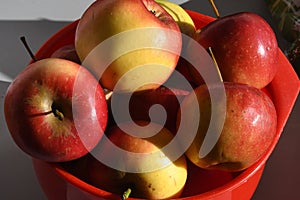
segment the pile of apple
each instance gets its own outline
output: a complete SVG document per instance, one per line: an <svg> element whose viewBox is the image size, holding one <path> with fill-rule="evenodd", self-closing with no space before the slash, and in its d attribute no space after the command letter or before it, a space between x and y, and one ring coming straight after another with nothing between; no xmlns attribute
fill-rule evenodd
<svg viewBox="0 0 300 200"><path fill-rule="evenodd" d="M121 195L126 191L131 191L130 196L149 199L163 199L180 197L187 189L187 183L196 176L194 170L191 176L191 168L219 173L223 171L234 172L246 169L258 160L269 147L276 132L277 118L275 108L271 99L264 89L273 79L277 71L276 66L278 48L275 36L269 25L259 15L244 12L218 18L198 31L187 12L176 4L162 0L99 0L90 5L79 20L76 31L74 44L62 47L52 54L52 57L34 61L21 72L10 85L5 96L5 116L8 128L15 142L24 152L37 159L59 163L86 181L104 190ZM212 65L204 64L197 68L187 59L181 56L184 52L193 60L201 60L204 54L192 47L195 42L210 50L214 68L220 70L219 81L207 83L207 78L198 71L207 71ZM182 87L174 73L182 74L191 87ZM157 103L164 107L164 112L155 112L156 109L161 110ZM212 94L217 94L213 99Z"/></svg>

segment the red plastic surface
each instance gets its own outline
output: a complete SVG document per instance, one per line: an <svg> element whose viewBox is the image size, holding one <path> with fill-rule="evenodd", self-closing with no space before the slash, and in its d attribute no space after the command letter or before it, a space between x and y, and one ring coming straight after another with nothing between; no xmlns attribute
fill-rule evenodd
<svg viewBox="0 0 300 200"><path fill-rule="evenodd" d="M203 190L199 189L199 194L181 199L214 199L221 200L234 199L239 200L246 199L250 199L256 188L261 177L266 162L276 145L279 139L286 122L292 109L299 92L300 84L299 79L293 68L282 52L279 50L278 72L274 80L265 89L270 95L275 105L278 115L278 124L276 137L269 149L259 161L247 169L237 174L233 174L234 178L229 178L227 182L221 185ZM59 165L49 164L42 161L34 160L33 161L37 176L44 191L49 200L63 200L72 197L72 199L87 199L91 200L108 199L119 199L119 196L108 193L88 184L62 169ZM73 43L76 27L78 21L75 21L64 28L54 35L41 47L36 56L39 59L49 57L55 50L64 45ZM192 11L187 11L193 19L197 28L201 28L215 19ZM194 184L188 188L194 191L202 185Z"/></svg>

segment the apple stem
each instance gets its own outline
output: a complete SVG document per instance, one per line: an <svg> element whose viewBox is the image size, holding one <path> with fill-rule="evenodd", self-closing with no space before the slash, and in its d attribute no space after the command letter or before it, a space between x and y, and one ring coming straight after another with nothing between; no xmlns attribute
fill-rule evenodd
<svg viewBox="0 0 300 200"><path fill-rule="evenodd" d="M52 112L56 118L57 117L60 121L63 121L64 118L64 114L58 110L60 109L55 105L53 104L51 108L52 108Z"/></svg>
<svg viewBox="0 0 300 200"><path fill-rule="evenodd" d="M122 200L124 200L128 199L131 193L131 189L129 188L123 193L122 198Z"/></svg>
<svg viewBox="0 0 300 200"><path fill-rule="evenodd" d="M63 121L64 117L64 116L60 111L56 110L53 111L53 112L56 117L61 121Z"/></svg>
<svg viewBox="0 0 300 200"><path fill-rule="evenodd" d="M223 81L223 79L218 65L216 59L214 55L211 47L208 48L208 49L211 56L215 64L219 77L221 81L222 83Z"/></svg>
<svg viewBox="0 0 300 200"><path fill-rule="evenodd" d="M111 91L107 90L106 92L105 90L105 99L108 100L109 100L109 98L113 95L113 91Z"/></svg>
<svg viewBox="0 0 300 200"><path fill-rule="evenodd" d="M220 15L218 10L214 2L214 0L209 0L210 3L213 8L215 14L217 18L220 18Z"/></svg>
<svg viewBox="0 0 300 200"><path fill-rule="evenodd" d="M24 45L30 56L35 63L37 60L37 59L31 50L27 42L26 43L26 39L25 36L21 36L20 39Z"/></svg>

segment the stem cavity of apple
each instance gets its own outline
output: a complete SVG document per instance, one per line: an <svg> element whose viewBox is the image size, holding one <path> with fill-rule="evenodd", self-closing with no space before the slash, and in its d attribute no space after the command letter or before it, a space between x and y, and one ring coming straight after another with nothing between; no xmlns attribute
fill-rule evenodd
<svg viewBox="0 0 300 200"><path fill-rule="evenodd" d="M217 18L220 18L220 15L218 10L213 0L209 0L210 3L213 8L215 14Z"/></svg>
<svg viewBox="0 0 300 200"><path fill-rule="evenodd" d="M159 12L154 11L156 10L150 10L150 11L155 17L159 18L161 13Z"/></svg>
<svg viewBox="0 0 300 200"><path fill-rule="evenodd" d="M25 47L30 56L35 63L37 60L37 59L31 50L26 40L25 36L21 36L20 39Z"/></svg>

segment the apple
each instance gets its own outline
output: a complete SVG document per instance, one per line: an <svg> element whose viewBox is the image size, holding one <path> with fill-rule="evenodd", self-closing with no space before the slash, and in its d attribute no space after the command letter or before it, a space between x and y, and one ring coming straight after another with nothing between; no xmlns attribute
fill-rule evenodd
<svg viewBox="0 0 300 200"><path fill-rule="evenodd" d="M111 119L118 116L119 121L123 122L132 120L137 121L137 120L152 121L159 124L164 126L174 134L176 133L176 117L180 104L184 97L188 95L189 91L183 89L169 88L162 86L156 89L151 89L130 94L131 93L115 93L112 95L113 101L109 100L109 115ZM163 106L155 108L151 106L156 106L158 105Z"/></svg>
<svg viewBox="0 0 300 200"><path fill-rule="evenodd" d="M185 58L181 57L180 58L177 64L176 69L178 72L182 74L191 85L193 87L197 86L198 84L199 86L199 82L195 81L195 76L191 74L193 73L197 73L196 71L191 72L191 68L190 64Z"/></svg>
<svg viewBox="0 0 300 200"><path fill-rule="evenodd" d="M53 58L60 58L69 60L77 63L80 64L81 62L77 54L74 44L70 44L63 46L59 48L56 51L55 50L51 56Z"/></svg>
<svg viewBox="0 0 300 200"><path fill-rule="evenodd" d="M166 0L154 0L160 5L171 15L178 25L180 29L181 33L182 33L188 36L193 37L195 33L196 29L193 19L190 16L181 6L173 2Z"/></svg>
<svg viewBox="0 0 300 200"><path fill-rule="evenodd" d="M203 169L195 165L187 159L188 173L187 180L182 194L181 197L188 197L204 193L222 186L234 179L233 173L225 171L221 170L211 170Z"/></svg>
<svg viewBox="0 0 300 200"><path fill-rule="evenodd" d="M247 84L258 88L262 88L269 84L273 79L277 71L278 43L274 32L270 26L263 18L256 14L248 12L241 12L219 18L205 26L201 30L196 32L195 39L206 49L211 47L222 75L224 81L231 82L235 82ZM199 73L192 73L201 81L201 78L199 79ZM191 53L197 56L197 52L190 51Z"/></svg>
<svg viewBox="0 0 300 200"><path fill-rule="evenodd" d="M192 143L186 152L186 156L196 165L202 168L209 169L216 169L228 171L240 171L250 166L260 158L268 148L272 142L276 133L277 123L277 114L273 103L267 94L255 87L244 84L229 82L225 82L224 85L226 95L225 98L220 97L219 102L226 101L225 107L217 105L214 111L218 116L225 115L225 122L222 124L221 117L214 121L210 121L212 114L212 103L210 99L210 94L218 93L223 86L219 84L209 86L205 85L200 86L195 89L196 98L191 98L191 95L185 97L180 107L187 112L185 121L194 119L194 107L190 106L192 101L198 101L200 112L200 117L198 131ZM221 132L216 131L221 125ZM186 132L190 132L187 127ZM180 118L180 112L177 117Z"/></svg>
<svg viewBox="0 0 300 200"><path fill-rule="evenodd" d="M80 18L75 35L75 48L82 63L94 73L104 87L110 90L125 92L131 92L137 90L151 89L156 88L163 84L172 73L178 61L180 55L182 44L182 39L179 27L175 20L157 3L153 0L133 0L129 1L109 0L96 1L89 6Z"/></svg>
<svg viewBox="0 0 300 200"><path fill-rule="evenodd" d="M182 51L185 51L186 48L190 39L194 38L194 37L196 33L196 28L193 20L187 12L179 5L170 1L166 0L155 0L171 15L178 25L182 34L183 39L182 40ZM192 76L188 66L189 64L184 57L180 57L177 64L176 69L179 72L192 84L194 84L193 76Z"/></svg>
<svg viewBox="0 0 300 200"><path fill-rule="evenodd" d="M47 58L32 63L20 73L17 76L7 89L4 101L4 109L7 126L12 137L17 145L25 152L34 158L50 162L60 162L72 160L80 157L86 154L95 147L100 140L104 132L107 122L107 106L103 91L97 80L89 71L78 64L64 59L54 58Z"/></svg>
<svg viewBox="0 0 300 200"><path fill-rule="evenodd" d="M90 159L87 162L88 168L87 177L90 183L101 189L117 194L121 196L127 189L131 189L130 197L149 199L166 199L179 197L184 187L187 176L186 157L182 154L178 159L172 160L172 154L178 150L179 145L168 150L162 148L174 139L172 133L167 129L158 124L153 124L155 129L144 128L142 132L136 133L131 123L125 122L117 126L113 126L106 132L107 136L101 142L91 153ZM146 126L150 122L144 121L135 121L139 126ZM156 135L149 136L157 127L159 131ZM119 126L129 128L130 132L125 132ZM139 134L140 137L135 136L132 134ZM120 147L121 152L117 151Z"/></svg>

